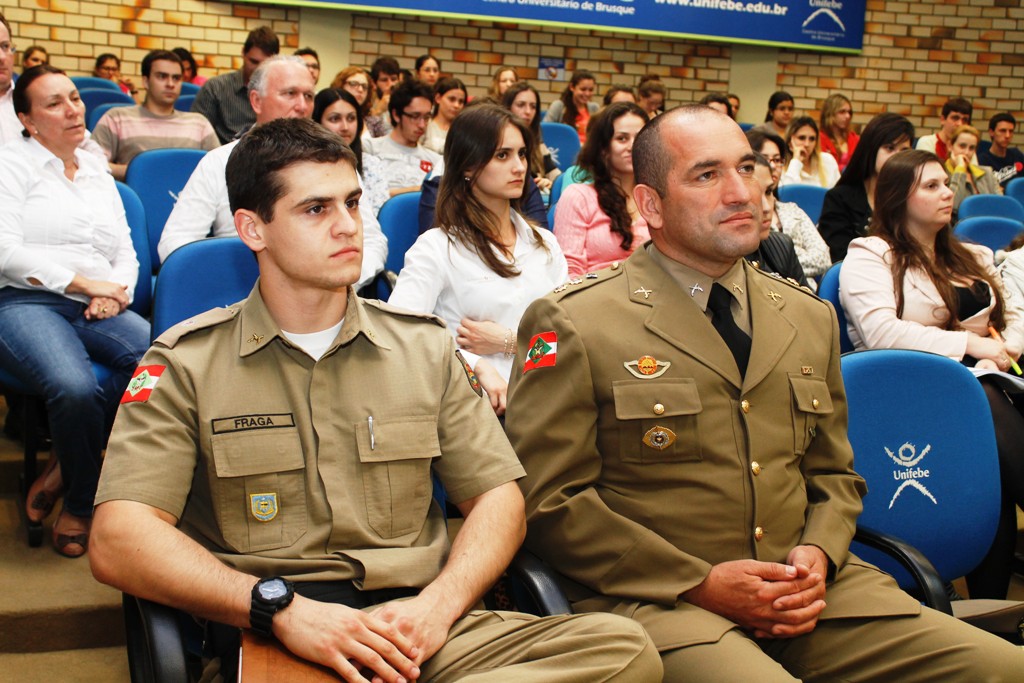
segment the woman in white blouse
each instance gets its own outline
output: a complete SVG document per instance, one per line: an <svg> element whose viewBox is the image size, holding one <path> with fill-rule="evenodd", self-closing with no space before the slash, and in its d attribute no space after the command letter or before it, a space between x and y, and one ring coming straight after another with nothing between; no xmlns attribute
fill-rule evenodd
<svg viewBox="0 0 1024 683"><path fill-rule="evenodd" d="M31 487L27 501L28 519L41 522L64 490L63 510L53 526L55 550L74 558L86 552L94 497L106 436L120 400L131 400L125 389L149 342L149 324L127 309L139 271L124 211L114 182L101 162L77 149L85 134L84 106L72 81L61 71L45 64L26 71L13 92L13 106L24 129L23 136L0 149L0 365L47 400L54 455L43 474ZM92 370L93 359L114 371L110 379L99 384Z"/></svg>
<svg viewBox="0 0 1024 683"><path fill-rule="evenodd" d="M445 319L465 358L476 373L496 412L503 415L519 320L528 305L567 279L567 263L553 235L528 223L516 210L523 191L532 139L522 121L506 109L488 103L467 108L453 123L445 147L445 167L437 202L437 227L423 233L405 256L405 263L388 303L408 310L433 313Z"/></svg>

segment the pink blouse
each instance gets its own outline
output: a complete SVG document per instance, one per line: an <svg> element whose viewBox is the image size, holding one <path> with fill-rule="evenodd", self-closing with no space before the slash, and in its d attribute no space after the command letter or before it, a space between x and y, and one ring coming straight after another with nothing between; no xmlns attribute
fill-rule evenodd
<svg viewBox="0 0 1024 683"><path fill-rule="evenodd" d="M649 240L649 230L645 219L639 216L632 223L633 241L628 251L621 248L621 237L611 231L610 219L599 206L597 191L591 184L575 183L566 187L556 206L553 232L566 258L570 277L577 277L625 259L637 248Z"/></svg>

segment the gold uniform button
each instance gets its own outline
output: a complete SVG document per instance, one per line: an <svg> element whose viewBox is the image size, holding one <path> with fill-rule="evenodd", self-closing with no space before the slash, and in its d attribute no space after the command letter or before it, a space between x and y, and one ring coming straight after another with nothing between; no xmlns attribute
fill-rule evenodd
<svg viewBox="0 0 1024 683"><path fill-rule="evenodd" d="M750 409L750 404L748 400L742 400L740 405L743 413L749 413Z"/></svg>
<svg viewBox="0 0 1024 683"><path fill-rule="evenodd" d="M812 404L813 408L817 409L818 408L820 404L819 400L815 398L816 399L812 399Z"/></svg>
<svg viewBox="0 0 1024 683"><path fill-rule="evenodd" d="M754 537L756 541L761 541L763 538L765 533L763 527L757 526L754 530Z"/></svg>
<svg viewBox="0 0 1024 683"><path fill-rule="evenodd" d="M656 415L660 415L664 414L665 410L664 405L660 403L656 403L653 407L653 413Z"/></svg>
<svg viewBox="0 0 1024 683"><path fill-rule="evenodd" d="M760 474L762 470L761 466L757 461L753 461L750 466L752 473L756 476Z"/></svg>

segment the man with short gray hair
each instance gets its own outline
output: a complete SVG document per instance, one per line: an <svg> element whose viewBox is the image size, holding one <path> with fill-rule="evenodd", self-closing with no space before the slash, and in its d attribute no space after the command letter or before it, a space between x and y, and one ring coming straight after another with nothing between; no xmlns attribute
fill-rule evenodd
<svg viewBox="0 0 1024 683"><path fill-rule="evenodd" d="M230 154L237 144L236 140L209 153L202 159L183 190L166 223L158 245L161 263L176 249L186 244L210 236L216 237L235 235L235 230L228 199L225 171ZM297 56L275 56L261 63L248 82L249 99L259 124L282 118L310 118L315 90L312 77L304 61ZM357 287L365 286L383 268L387 253L387 243L371 210L361 208L364 226L364 247L363 268Z"/></svg>

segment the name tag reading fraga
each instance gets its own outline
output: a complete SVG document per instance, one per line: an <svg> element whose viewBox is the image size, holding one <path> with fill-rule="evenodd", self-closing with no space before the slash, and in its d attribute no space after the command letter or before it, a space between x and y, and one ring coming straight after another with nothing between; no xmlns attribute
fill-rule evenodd
<svg viewBox="0 0 1024 683"><path fill-rule="evenodd" d="M288 427L295 427L294 415L288 414L259 414L239 416L216 419L212 420L212 430L214 434L219 434L240 431Z"/></svg>

